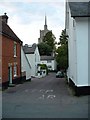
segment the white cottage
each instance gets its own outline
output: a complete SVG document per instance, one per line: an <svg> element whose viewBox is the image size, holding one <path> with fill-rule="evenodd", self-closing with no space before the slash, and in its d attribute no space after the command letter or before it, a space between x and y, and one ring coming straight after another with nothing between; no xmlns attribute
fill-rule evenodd
<svg viewBox="0 0 90 120"><path fill-rule="evenodd" d="M31 76L35 77L36 76L38 75L38 64L40 64L40 56L39 52L38 47L36 44L30 45L25 44L27 45L23 46L24 51L29 62L31 66Z"/></svg>
<svg viewBox="0 0 90 120"><path fill-rule="evenodd" d="M90 94L90 84L89 80L90 76L89 71L89 41L90 29L89 31L90 23L90 7L90 2L68 2L68 0L67 0L66 5L66 30L67 34L69 37L68 42L69 60L69 66L67 74L68 76L68 81L70 85L74 86L74 88L76 95L85 94Z"/></svg>
<svg viewBox="0 0 90 120"><path fill-rule="evenodd" d="M40 57L41 63L42 64L46 64L48 68L48 70L55 71L56 69L56 62L55 57L51 56L48 56L44 55L46 56L42 56Z"/></svg>
<svg viewBox="0 0 90 120"><path fill-rule="evenodd" d="M29 62L25 53L24 52L23 47L21 47L21 69L23 76L26 76L26 80L31 80L31 66Z"/></svg>

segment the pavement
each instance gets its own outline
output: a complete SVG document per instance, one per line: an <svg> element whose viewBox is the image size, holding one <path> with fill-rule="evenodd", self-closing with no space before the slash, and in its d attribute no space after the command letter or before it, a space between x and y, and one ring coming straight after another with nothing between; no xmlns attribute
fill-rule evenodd
<svg viewBox="0 0 90 120"><path fill-rule="evenodd" d="M88 100L90 96L78 96L80 97L73 96L71 89L70 89L66 83L64 78L57 78L55 77L55 73L49 73L49 75L43 78L32 78L31 82L26 82L22 84L19 84L14 87L11 87L4 91L3 90L2 97L2 117L5 118L88 118L89 112L88 108L89 102L89 100Z"/></svg>

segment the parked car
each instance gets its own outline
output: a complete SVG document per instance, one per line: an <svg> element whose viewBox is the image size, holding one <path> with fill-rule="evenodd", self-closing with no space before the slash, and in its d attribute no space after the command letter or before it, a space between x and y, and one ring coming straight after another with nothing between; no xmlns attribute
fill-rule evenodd
<svg viewBox="0 0 90 120"><path fill-rule="evenodd" d="M56 74L56 78L63 78L64 76L64 72L62 71L58 71Z"/></svg>

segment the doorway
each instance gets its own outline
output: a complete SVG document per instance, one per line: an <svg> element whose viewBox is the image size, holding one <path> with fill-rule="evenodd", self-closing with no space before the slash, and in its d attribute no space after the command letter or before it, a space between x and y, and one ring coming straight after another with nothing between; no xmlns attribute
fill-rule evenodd
<svg viewBox="0 0 90 120"><path fill-rule="evenodd" d="M8 69L8 76L9 84L12 84L12 66L9 66Z"/></svg>

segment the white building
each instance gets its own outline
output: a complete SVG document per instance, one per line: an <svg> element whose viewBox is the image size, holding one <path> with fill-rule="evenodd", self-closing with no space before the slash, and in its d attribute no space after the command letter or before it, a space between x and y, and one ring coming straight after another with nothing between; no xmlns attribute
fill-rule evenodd
<svg viewBox="0 0 90 120"><path fill-rule="evenodd" d="M37 76L38 70L38 64L40 64L40 56L38 48L36 44L31 45L33 46L27 45L23 46L24 51L29 62L31 66L31 76L35 76L33 77Z"/></svg>
<svg viewBox="0 0 90 120"><path fill-rule="evenodd" d="M68 0L67 0L66 5L66 30L69 37L68 42L69 60L68 76L68 82L73 86L74 86L75 91L76 95L83 94L90 94L90 84L89 80L90 76L89 71L89 53L89 38L90 32L89 28L90 24L90 13L89 9L90 3L88 2L68 2Z"/></svg>
<svg viewBox="0 0 90 120"><path fill-rule="evenodd" d="M23 76L26 76L26 80L31 80L31 66L29 62L25 53L24 52L23 47L21 47L21 69Z"/></svg>
<svg viewBox="0 0 90 120"><path fill-rule="evenodd" d="M48 68L48 70L52 70L52 71L56 70L56 61L54 57L52 56L41 56L40 61L41 59L41 64L46 64Z"/></svg>

